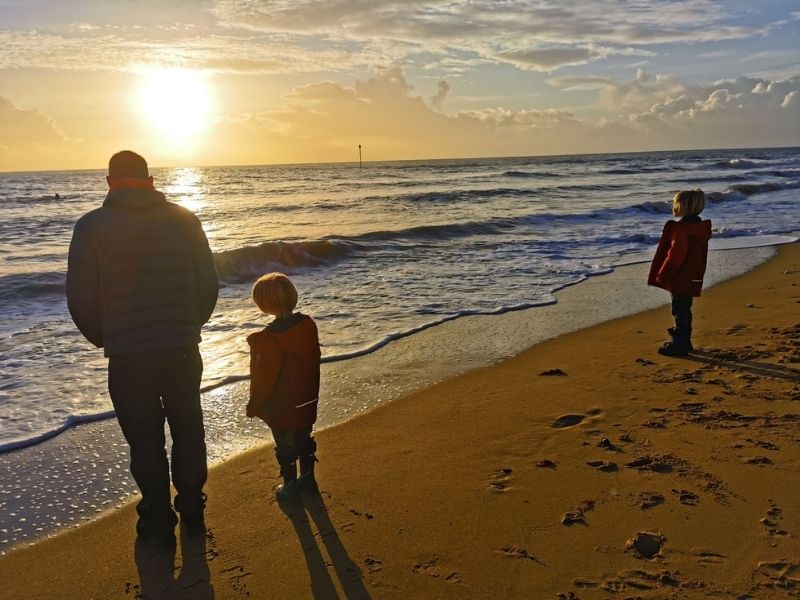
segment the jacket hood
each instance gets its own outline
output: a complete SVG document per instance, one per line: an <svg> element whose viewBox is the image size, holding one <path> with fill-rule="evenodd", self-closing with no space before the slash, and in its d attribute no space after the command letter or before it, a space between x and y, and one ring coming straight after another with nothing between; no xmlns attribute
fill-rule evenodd
<svg viewBox="0 0 800 600"><path fill-rule="evenodd" d="M102 205L128 209L141 209L166 203L166 199L163 193L156 190L147 189L125 188L109 191Z"/></svg>
<svg viewBox="0 0 800 600"><path fill-rule="evenodd" d="M307 355L319 352L317 328L313 321L310 317L303 315L297 315L300 317L298 321L284 330L280 328L267 327L264 331L270 333L275 341L285 352L298 355Z"/></svg>
<svg viewBox="0 0 800 600"><path fill-rule="evenodd" d="M692 223L693 222L679 221L680 222L673 221L674 225L672 226L679 226L687 229L689 233L689 236L694 237L702 242L708 242L712 235L712 224L710 220L703 220L703 221Z"/></svg>

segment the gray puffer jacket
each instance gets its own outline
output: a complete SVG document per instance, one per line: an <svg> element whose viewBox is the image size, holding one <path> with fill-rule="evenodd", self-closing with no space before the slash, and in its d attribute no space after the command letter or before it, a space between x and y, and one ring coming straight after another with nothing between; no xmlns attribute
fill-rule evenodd
<svg viewBox="0 0 800 600"><path fill-rule="evenodd" d="M67 279L68 308L76 325L87 339L110 356L170 347L184 347L199 343L201 326L211 317L218 295L218 279L209 245L199 220L190 211L170 202L159 191L142 189L121 189L108 193L103 206L84 215L75 226L69 252Z"/></svg>

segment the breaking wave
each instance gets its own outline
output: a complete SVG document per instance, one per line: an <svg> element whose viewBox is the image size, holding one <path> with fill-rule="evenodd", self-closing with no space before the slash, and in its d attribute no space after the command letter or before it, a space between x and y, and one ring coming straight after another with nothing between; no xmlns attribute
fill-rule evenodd
<svg viewBox="0 0 800 600"><path fill-rule="evenodd" d="M795 189L800 188L800 180L796 181L771 182L747 184L738 184L730 186L730 190L737 191L749 196L760 193L790 189Z"/></svg>
<svg viewBox="0 0 800 600"><path fill-rule="evenodd" d="M731 160L715 162L715 166L719 167L736 169L751 168L760 166L759 163L749 160L737 158Z"/></svg>
<svg viewBox="0 0 800 600"><path fill-rule="evenodd" d="M546 178L555 178L562 177L562 175L554 173L546 172L533 172L525 171L511 170L509 171L505 171L502 175L506 177L519 178L533 178L537 179Z"/></svg>

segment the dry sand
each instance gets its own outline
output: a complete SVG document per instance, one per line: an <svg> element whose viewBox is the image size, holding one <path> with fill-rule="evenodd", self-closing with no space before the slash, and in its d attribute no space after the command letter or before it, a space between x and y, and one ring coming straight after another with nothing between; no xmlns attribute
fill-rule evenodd
<svg viewBox="0 0 800 600"><path fill-rule="evenodd" d="M176 555L134 543L135 513L131 504L93 523L0 557L0 596L4 598L358 598L776 598L800 596L800 244L782 247L776 258L752 272L711 289L695 303L695 354L685 359L664 358L655 352L671 319L666 308L610 322L539 344L513 359L445 381L318 434L322 496L285 508L273 501L271 491L278 481L271 449L259 448L212 469L209 483L208 536L181 540Z"/></svg>

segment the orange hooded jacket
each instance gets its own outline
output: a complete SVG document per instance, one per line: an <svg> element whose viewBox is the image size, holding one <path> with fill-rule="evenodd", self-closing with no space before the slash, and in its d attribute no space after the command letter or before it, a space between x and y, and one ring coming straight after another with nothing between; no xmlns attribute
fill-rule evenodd
<svg viewBox="0 0 800 600"><path fill-rule="evenodd" d="M679 221L668 221L665 225L659 244L652 262L648 280L649 285L663 288L675 295L688 296L700 296L706 267L709 241L712 233L710 220L700 220L695 216L696 222L683 220Z"/></svg>
<svg viewBox="0 0 800 600"><path fill-rule="evenodd" d="M247 408L247 416L257 416L265 421L270 428L281 430L295 430L311 428L316 421L320 378L320 350L317 328L313 320L306 315L299 315L299 321L284 330L274 322L261 331L250 335L247 339L251 351L250 370L251 377L250 398Z"/></svg>

